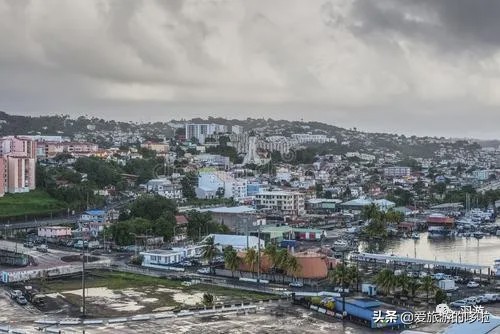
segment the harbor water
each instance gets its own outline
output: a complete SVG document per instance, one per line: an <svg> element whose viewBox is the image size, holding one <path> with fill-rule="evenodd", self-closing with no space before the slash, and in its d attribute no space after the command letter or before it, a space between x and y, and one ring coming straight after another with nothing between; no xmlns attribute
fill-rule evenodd
<svg viewBox="0 0 500 334"><path fill-rule="evenodd" d="M393 239L385 241L365 242L361 242L359 250L363 252L392 254L400 256L413 257L422 259L444 261L492 266L495 260L500 258L500 237L494 236L486 236L479 240L473 237L459 237L447 239L438 239L428 238L427 232L420 234L420 239L416 240L412 239Z"/></svg>

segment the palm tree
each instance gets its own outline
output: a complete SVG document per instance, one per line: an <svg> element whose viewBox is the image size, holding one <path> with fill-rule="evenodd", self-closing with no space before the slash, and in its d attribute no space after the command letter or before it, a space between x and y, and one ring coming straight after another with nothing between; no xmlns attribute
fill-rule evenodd
<svg viewBox="0 0 500 334"><path fill-rule="evenodd" d="M292 275L295 280L296 275L300 272L301 268L301 266L296 257L291 254L290 253L287 260L288 270Z"/></svg>
<svg viewBox="0 0 500 334"><path fill-rule="evenodd" d="M371 205L363 207L361 214L361 217L365 220L371 220L381 218L381 213L377 206L373 203Z"/></svg>
<svg viewBox="0 0 500 334"><path fill-rule="evenodd" d="M419 290L421 284L420 283L417 279L411 278L408 284L408 290L410 293L412 298L415 298L417 290Z"/></svg>
<svg viewBox="0 0 500 334"><path fill-rule="evenodd" d="M359 271L357 266L349 266L348 269L348 275L350 284L355 284L356 286L356 290L359 291L358 288L358 284L360 276Z"/></svg>
<svg viewBox="0 0 500 334"><path fill-rule="evenodd" d="M278 250L275 244L273 243L268 243L264 250L264 253L268 259L270 263L270 267L273 275L273 281L275 281L275 274L276 266L278 258Z"/></svg>
<svg viewBox="0 0 500 334"><path fill-rule="evenodd" d="M377 274L375 281L378 286L386 295L390 293L392 289L396 286L396 277L392 271L388 269L383 270Z"/></svg>
<svg viewBox="0 0 500 334"><path fill-rule="evenodd" d="M252 273L252 278L254 275L255 265L257 261L257 252L254 248L250 248L248 249L247 249L244 260L246 264L250 266L250 269Z"/></svg>
<svg viewBox="0 0 500 334"><path fill-rule="evenodd" d="M397 276L397 286L399 286L400 287L402 291L402 295L403 295L407 296L408 294L411 278L405 274L401 274L403 275Z"/></svg>
<svg viewBox="0 0 500 334"><path fill-rule="evenodd" d="M233 279L234 277L234 272L239 268L241 260L240 259L235 249L230 246L228 246L224 251L224 259L225 265L227 269L231 270L232 274Z"/></svg>
<svg viewBox="0 0 500 334"><path fill-rule="evenodd" d="M331 278L331 282L336 285L341 285L342 288L348 288L354 283L358 281L359 276L359 272L355 266L347 266L344 264L338 264L335 269Z"/></svg>
<svg viewBox="0 0 500 334"><path fill-rule="evenodd" d="M218 250L215 243L214 242L214 237L210 235L205 241L203 245L202 254L201 254L203 259L207 260L209 264L211 273L213 274L213 260L216 256L218 252Z"/></svg>
<svg viewBox="0 0 500 334"><path fill-rule="evenodd" d="M429 302L429 298L430 294L432 294L436 292L438 288L437 287L430 276L427 276L423 278L421 282L420 290L426 292L426 298L428 304Z"/></svg>
<svg viewBox="0 0 500 334"><path fill-rule="evenodd" d="M287 249L281 249L277 251L276 260L276 265L280 270L282 273L283 281L284 285L285 277L289 269L289 263L288 261L289 253Z"/></svg>

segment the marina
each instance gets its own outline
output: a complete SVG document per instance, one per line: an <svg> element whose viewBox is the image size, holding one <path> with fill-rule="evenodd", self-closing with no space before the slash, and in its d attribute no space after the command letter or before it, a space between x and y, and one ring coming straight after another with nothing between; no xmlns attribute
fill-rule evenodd
<svg viewBox="0 0 500 334"><path fill-rule="evenodd" d="M422 232L419 239L391 239L384 242L360 242L359 251L362 252L372 249L376 249L378 253L392 254L405 257L414 257L429 260L438 260L451 262L472 264L492 267L500 254L500 237L494 236L485 236L479 239L472 237L441 238L437 239L429 238L429 232Z"/></svg>

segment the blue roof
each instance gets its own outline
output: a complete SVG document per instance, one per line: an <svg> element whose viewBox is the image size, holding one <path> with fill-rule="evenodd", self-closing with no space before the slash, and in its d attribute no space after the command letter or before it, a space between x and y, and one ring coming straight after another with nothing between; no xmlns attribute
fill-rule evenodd
<svg viewBox="0 0 500 334"><path fill-rule="evenodd" d="M105 213L105 211L103 210L89 210L85 211L86 214L93 215L104 215Z"/></svg>
<svg viewBox="0 0 500 334"><path fill-rule="evenodd" d="M382 303L380 301L372 299L364 298L357 298L355 299L350 299L349 302L350 303L357 306L365 308L370 308L377 307L381 306Z"/></svg>

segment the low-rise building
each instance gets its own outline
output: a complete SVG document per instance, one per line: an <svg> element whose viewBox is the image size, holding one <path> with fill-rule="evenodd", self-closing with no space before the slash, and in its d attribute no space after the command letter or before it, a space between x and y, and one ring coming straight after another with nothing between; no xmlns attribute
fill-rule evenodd
<svg viewBox="0 0 500 334"><path fill-rule="evenodd" d="M53 238L64 238L71 237L72 235L72 231L70 227L62 226L46 226L44 227L39 227L38 230L38 235L39 237L52 239Z"/></svg>

